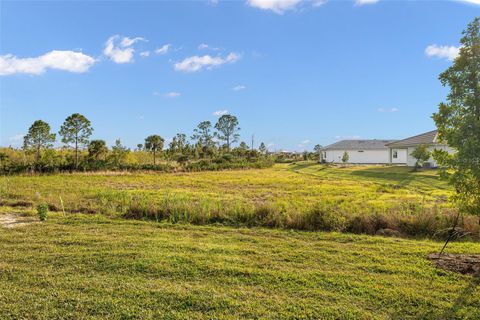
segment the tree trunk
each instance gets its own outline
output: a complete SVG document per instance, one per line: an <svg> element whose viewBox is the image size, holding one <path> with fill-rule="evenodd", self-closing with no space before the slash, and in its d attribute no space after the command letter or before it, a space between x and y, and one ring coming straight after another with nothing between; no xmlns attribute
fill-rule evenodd
<svg viewBox="0 0 480 320"><path fill-rule="evenodd" d="M156 165L156 151L154 151L153 154L153 164Z"/></svg>

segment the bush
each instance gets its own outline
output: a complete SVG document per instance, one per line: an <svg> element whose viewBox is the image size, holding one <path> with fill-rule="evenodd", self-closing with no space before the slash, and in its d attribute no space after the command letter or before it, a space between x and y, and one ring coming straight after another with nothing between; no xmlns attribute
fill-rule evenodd
<svg viewBox="0 0 480 320"><path fill-rule="evenodd" d="M318 231L316 230L325 231L344 231L346 221L345 217L334 210L334 208L327 208L317 205L303 216L303 218L300 222L300 229L307 230Z"/></svg>
<svg viewBox="0 0 480 320"><path fill-rule="evenodd" d="M39 205L38 203L36 210L37 208L37 213L41 221L45 221L47 217L49 208L47 203L41 203Z"/></svg>

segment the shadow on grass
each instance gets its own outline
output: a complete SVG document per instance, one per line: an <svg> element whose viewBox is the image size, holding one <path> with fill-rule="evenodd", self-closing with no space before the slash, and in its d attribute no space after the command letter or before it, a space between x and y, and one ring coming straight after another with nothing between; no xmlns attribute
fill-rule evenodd
<svg viewBox="0 0 480 320"><path fill-rule="evenodd" d="M480 273L477 273L472 280L465 288L456 299L452 307L446 311L440 319L459 319L457 312L462 308L468 305L468 300L475 292L477 287L480 286Z"/></svg>
<svg viewBox="0 0 480 320"><path fill-rule="evenodd" d="M421 175L422 171L413 172L411 168L403 167L388 167L386 168L371 168L359 170L355 170L350 173L353 176L361 177L367 179L377 182L382 181L396 185L400 187L407 187L414 183L418 187L424 187L429 189L433 188L442 189L446 189L447 187L441 185L440 176L438 175Z"/></svg>

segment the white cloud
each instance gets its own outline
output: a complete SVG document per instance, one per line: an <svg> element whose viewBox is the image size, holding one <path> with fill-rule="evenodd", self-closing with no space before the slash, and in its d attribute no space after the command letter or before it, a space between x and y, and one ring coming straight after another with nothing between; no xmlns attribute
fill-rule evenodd
<svg viewBox="0 0 480 320"><path fill-rule="evenodd" d="M220 116L228 114L228 110L219 110L212 113L215 116Z"/></svg>
<svg viewBox="0 0 480 320"><path fill-rule="evenodd" d="M399 110L398 108L394 107L392 108L386 108L388 109L382 108L378 108L377 111L382 113L386 112L395 113L393 112L398 112Z"/></svg>
<svg viewBox="0 0 480 320"><path fill-rule="evenodd" d="M453 46L439 46L435 44L431 45L429 45L425 50L425 54L429 57L436 57L446 59L452 61L458 56L460 49L460 48Z"/></svg>
<svg viewBox="0 0 480 320"><path fill-rule="evenodd" d="M82 52L53 50L43 55L32 58L19 58L11 54L0 56L0 75L9 75L17 73L22 73L38 75L43 73L48 69L54 69L67 71L77 73L82 73L88 71L91 66L96 62L94 58L84 54Z"/></svg>
<svg viewBox="0 0 480 320"><path fill-rule="evenodd" d="M359 6L371 4L374 4L380 1L378 0L355 0L355 4Z"/></svg>
<svg viewBox="0 0 480 320"><path fill-rule="evenodd" d="M137 37L132 39L133 38L124 37L121 41L121 46L124 47L129 47L133 45L135 43L139 41L145 41L147 40L141 37Z"/></svg>
<svg viewBox="0 0 480 320"><path fill-rule="evenodd" d="M12 143L16 144L22 141L25 135L20 133L21 134L17 134L8 138L8 140Z"/></svg>
<svg viewBox="0 0 480 320"><path fill-rule="evenodd" d="M278 14L282 14L286 11L290 10L294 10L300 3L303 0L247 0L247 3L249 6L265 10L270 10Z"/></svg>
<svg viewBox="0 0 480 320"><path fill-rule="evenodd" d="M104 55L108 57L113 61L120 64L124 63L128 63L133 61L133 57L135 50L132 45L139 41L148 41L141 37L132 38L124 37L122 38L118 35L114 35L107 40L103 51Z"/></svg>
<svg viewBox="0 0 480 320"><path fill-rule="evenodd" d="M166 97L173 98L179 97L181 94L178 92L169 92L165 94Z"/></svg>
<svg viewBox="0 0 480 320"><path fill-rule="evenodd" d="M208 44L202 43L198 46L198 49L203 50L203 49L207 49L209 48Z"/></svg>
<svg viewBox="0 0 480 320"><path fill-rule="evenodd" d="M155 53L158 54L164 54L168 53L171 48L171 44L166 44L161 47L155 50Z"/></svg>
<svg viewBox="0 0 480 320"><path fill-rule="evenodd" d="M456 0L460 2L465 2L473 4L480 5L480 0Z"/></svg>
<svg viewBox="0 0 480 320"><path fill-rule="evenodd" d="M313 0L312 2L312 6L315 7L319 7L323 5L328 1L326 0Z"/></svg>
<svg viewBox="0 0 480 320"><path fill-rule="evenodd" d="M235 53L231 53L224 58L220 56L213 57L209 55L199 56L195 56L189 57L180 62L174 64L174 68L176 71L189 72L196 72L202 70L203 68L210 69L214 68L227 63L234 63L240 59L240 55Z"/></svg>
<svg viewBox="0 0 480 320"><path fill-rule="evenodd" d="M310 140L308 139L301 141L300 144L305 145L305 144L309 144L310 142Z"/></svg>
<svg viewBox="0 0 480 320"><path fill-rule="evenodd" d="M246 88L246 86L242 85L238 85L234 87L233 86L232 90L237 91L245 90Z"/></svg>
<svg viewBox="0 0 480 320"><path fill-rule="evenodd" d="M217 51L221 50L221 48L215 47L213 47L205 43L201 43L198 47L199 50L205 50L209 49L207 50Z"/></svg>
<svg viewBox="0 0 480 320"><path fill-rule="evenodd" d="M144 51L140 53L140 56L145 57L149 57L150 55L150 51Z"/></svg>

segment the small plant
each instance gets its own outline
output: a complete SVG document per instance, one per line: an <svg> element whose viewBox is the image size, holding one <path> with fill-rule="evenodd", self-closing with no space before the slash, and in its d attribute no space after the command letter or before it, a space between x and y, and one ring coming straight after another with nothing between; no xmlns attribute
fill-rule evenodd
<svg viewBox="0 0 480 320"><path fill-rule="evenodd" d="M47 217L48 213L48 205L45 203L41 203L37 205L37 213L41 221L45 221Z"/></svg>
<svg viewBox="0 0 480 320"><path fill-rule="evenodd" d="M415 171L419 168L426 162L428 161L431 155L430 151L428 149L428 145L423 144L418 146L417 146L411 154L412 157L416 159L414 170Z"/></svg>
<svg viewBox="0 0 480 320"><path fill-rule="evenodd" d="M342 159L341 159L344 164L346 164L349 160L349 155L347 151L345 151L342 157Z"/></svg>

